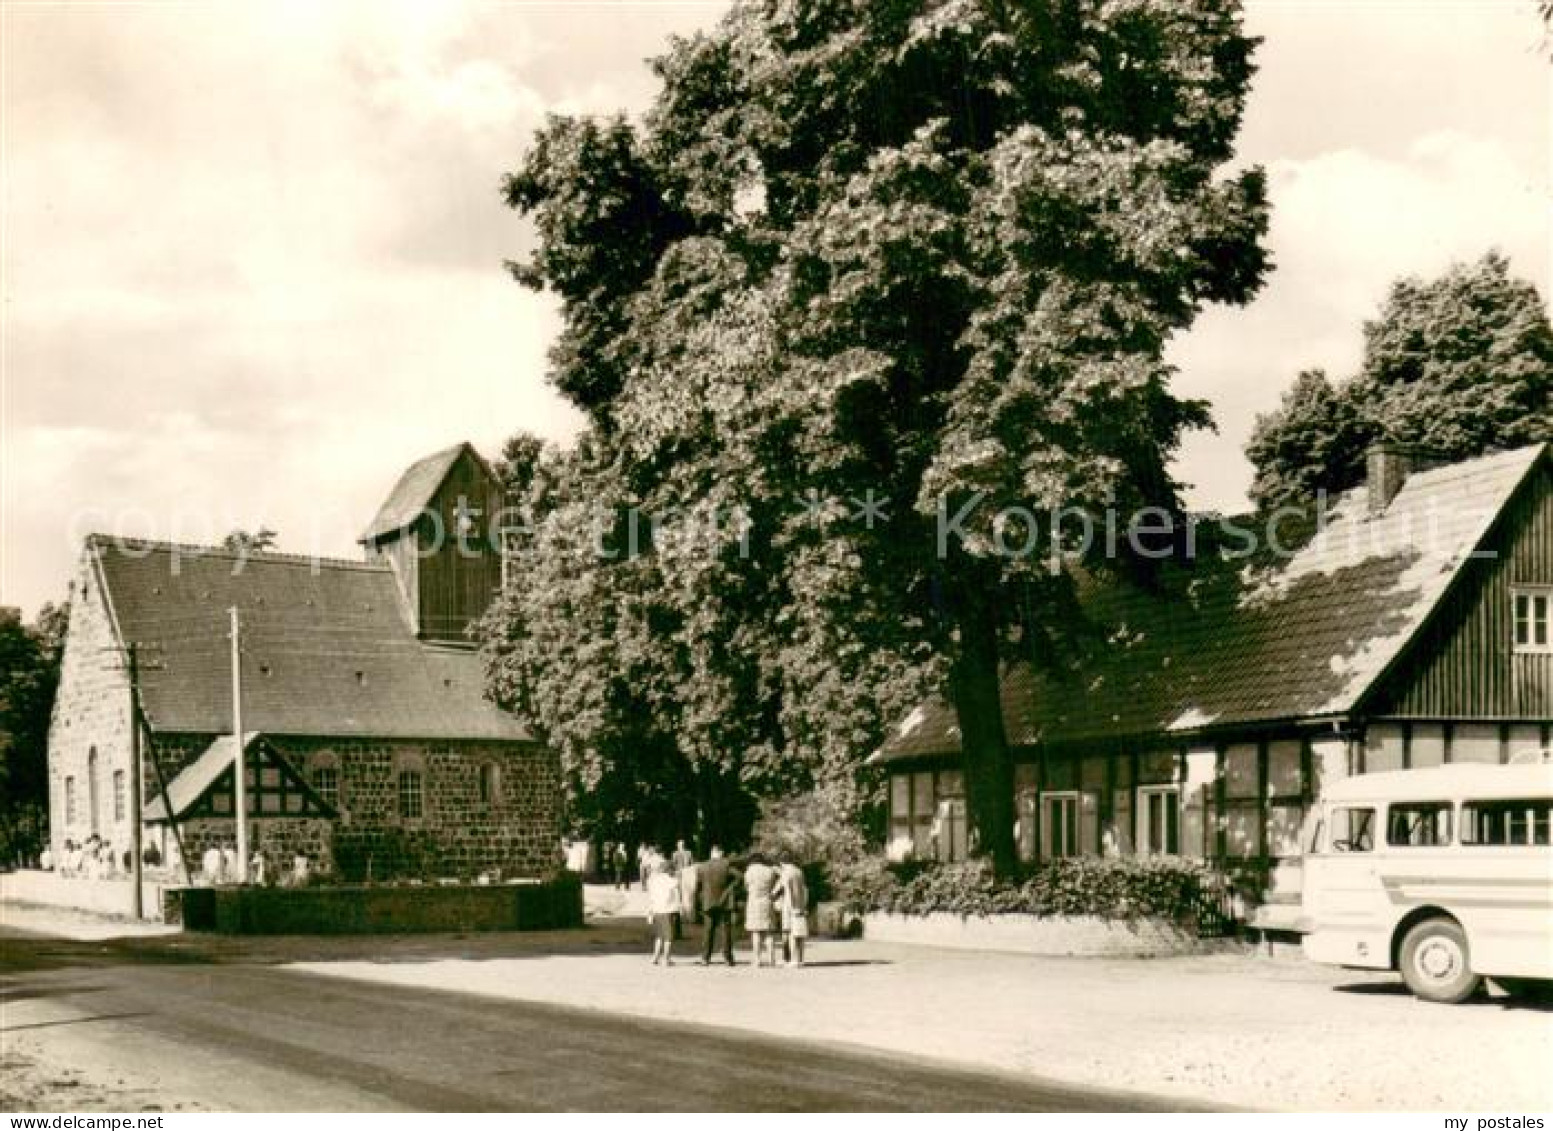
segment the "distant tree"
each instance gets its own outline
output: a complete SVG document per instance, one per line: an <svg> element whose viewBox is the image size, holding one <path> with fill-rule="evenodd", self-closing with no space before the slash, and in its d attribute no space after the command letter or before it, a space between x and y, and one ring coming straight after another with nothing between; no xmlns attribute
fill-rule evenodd
<svg viewBox="0 0 1553 1131"><path fill-rule="evenodd" d="M1553 436L1553 332L1544 302L1532 283L1511 276L1507 258L1491 251L1475 263L1454 265L1443 277L1427 283L1413 277L1394 284L1379 317L1365 326L1365 353L1361 371L1352 391L1362 412L1386 439L1418 444L1451 457L1471 457L1492 446L1515 447Z"/></svg>
<svg viewBox="0 0 1553 1131"><path fill-rule="evenodd" d="M48 601L41 608L30 630L38 643L46 663L56 668L62 658L70 616L70 605L68 601L57 604Z"/></svg>
<svg viewBox="0 0 1553 1131"><path fill-rule="evenodd" d="M278 532L262 525L255 533L239 529L231 532L224 537L222 545L224 549L241 553L255 553L273 550L277 544Z"/></svg>
<svg viewBox="0 0 1553 1131"><path fill-rule="evenodd" d="M1362 475L1366 449L1373 439L1372 429L1340 386L1335 388L1321 369L1301 372L1275 412L1258 416L1246 453L1257 470L1250 494L1259 507L1268 510L1313 499L1319 490L1332 484L1356 482Z"/></svg>
<svg viewBox="0 0 1553 1131"><path fill-rule="evenodd" d="M1531 283L1512 277L1506 257L1493 251L1471 264L1456 264L1435 281L1406 278L1393 284L1377 317L1364 325L1365 350L1358 374L1335 386L1320 373L1302 373L1276 413L1259 418L1246 452L1257 470L1252 496L1263 507L1312 497L1317 490L1341 491L1363 481L1365 447L1379 439L1414 444L1452 459L1471 458L1491 448L1510 448L1549 439L1553 434L1553 334L1543 300Z"/></svg>
<svg viewBox="0 0 1553 1131"><path fill-rule="evenodd" d="M542 439L527 431L519 431L508 438L504 443L501 454L493 468L505 491L511 497L521 497L527 494L547 452L547 445Z"/></svg>
<svg viewBox="0 0 1553 1131"><path fill-rule="evenodd" d="M69 605L45 604L33 626L25 626L17 615L0 614L0 861L8 863L33 857L41 848L47 825L48 779L47 755L49 726L58 683Z"/></svg>
<svg viewBox="0 0 1553 1131"><path fill-rule="evenodd" d="M523 519L508 538L509 580L481 628L494 698L523 717L561 757L569 834L602 838L662 842L699 832L730 846L742 842L754 813L738 773L744 748L732 738L714 754L694 760L686 752L693 745L678 732L675 683L688 678L683 651L663 643L676 615L654 558L627 553L630 531L601 524L619 512L624 498L599 461L596 438L586 433L572 452L547 449L521 434L508 443L497 469L509 489L509 504Z"/></svg>

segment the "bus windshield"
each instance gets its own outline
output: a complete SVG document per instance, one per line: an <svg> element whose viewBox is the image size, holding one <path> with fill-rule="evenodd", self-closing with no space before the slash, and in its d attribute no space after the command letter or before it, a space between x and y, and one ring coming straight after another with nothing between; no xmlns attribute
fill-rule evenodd
<svg viewBox="0 0 1553 1131"><path fill-rule="evenodd" d="M1331 809L1329 823L1329 847L1334 852L1367 852L1373 850L1376 810L1370 806L1338 806Z"/></svg>

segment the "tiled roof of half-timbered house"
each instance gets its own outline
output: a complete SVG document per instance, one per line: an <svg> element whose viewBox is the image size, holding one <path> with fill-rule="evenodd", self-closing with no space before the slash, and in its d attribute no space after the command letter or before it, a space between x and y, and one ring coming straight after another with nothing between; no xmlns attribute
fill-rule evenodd
<svg viewBox="0 0 1553 1131"><path fill-rule="evenodd" d="M1415 472L1379 514L1370 514L1364 487L1345 493L1332 508L1322 533L1284 560L1206 561L1150 592L1125 584L1083 584L1081 600L1093 643L1060 676L1021 662L1006 669L1000 697L1009 741L1014 746L1073 743L1165 733L1192 734L1233 726L1309 718L1339 717L1351 711L1391 666L1483 543L1491 527L1549 449L1545 444ZM952 706L938 699L917 707L899 724L872 758L876 762L959 753L960 736Z"/></svg>

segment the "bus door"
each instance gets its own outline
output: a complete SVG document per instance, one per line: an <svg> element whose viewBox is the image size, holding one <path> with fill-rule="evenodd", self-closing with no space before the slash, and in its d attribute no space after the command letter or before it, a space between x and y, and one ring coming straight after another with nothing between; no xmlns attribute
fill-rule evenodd
<svg viewBox="0 0 1553 1131"><path fill-rule="evenodd" d="M1366 929L1375 925L1386 902L1382 892L1376 857L1382 818L1379 805L1370 802L1328 803L1313 838L1312 851L1304 861L1304 912L1320 930Z"/></svg>

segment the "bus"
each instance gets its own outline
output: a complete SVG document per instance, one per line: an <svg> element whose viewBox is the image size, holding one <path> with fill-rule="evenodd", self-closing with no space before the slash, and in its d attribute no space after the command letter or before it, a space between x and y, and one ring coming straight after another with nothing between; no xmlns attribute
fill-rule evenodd
<svg viewBox="0 0 1553 1131"><path fill-rule="evenodd" d="M1553 764L1543 754L1534 761L1505 765L1453 764L1432 768L1362 774L1331 784L1317 807L1303 862L1302 917L1304 955L1313 961L1345 967L1397 970L1413 994L1432 1002L1459 1003L1475 994L1487 976L1509 992L1544 996L1553 977L1553 847L1550 843L1550 818L1553 814Z"/></svg>

